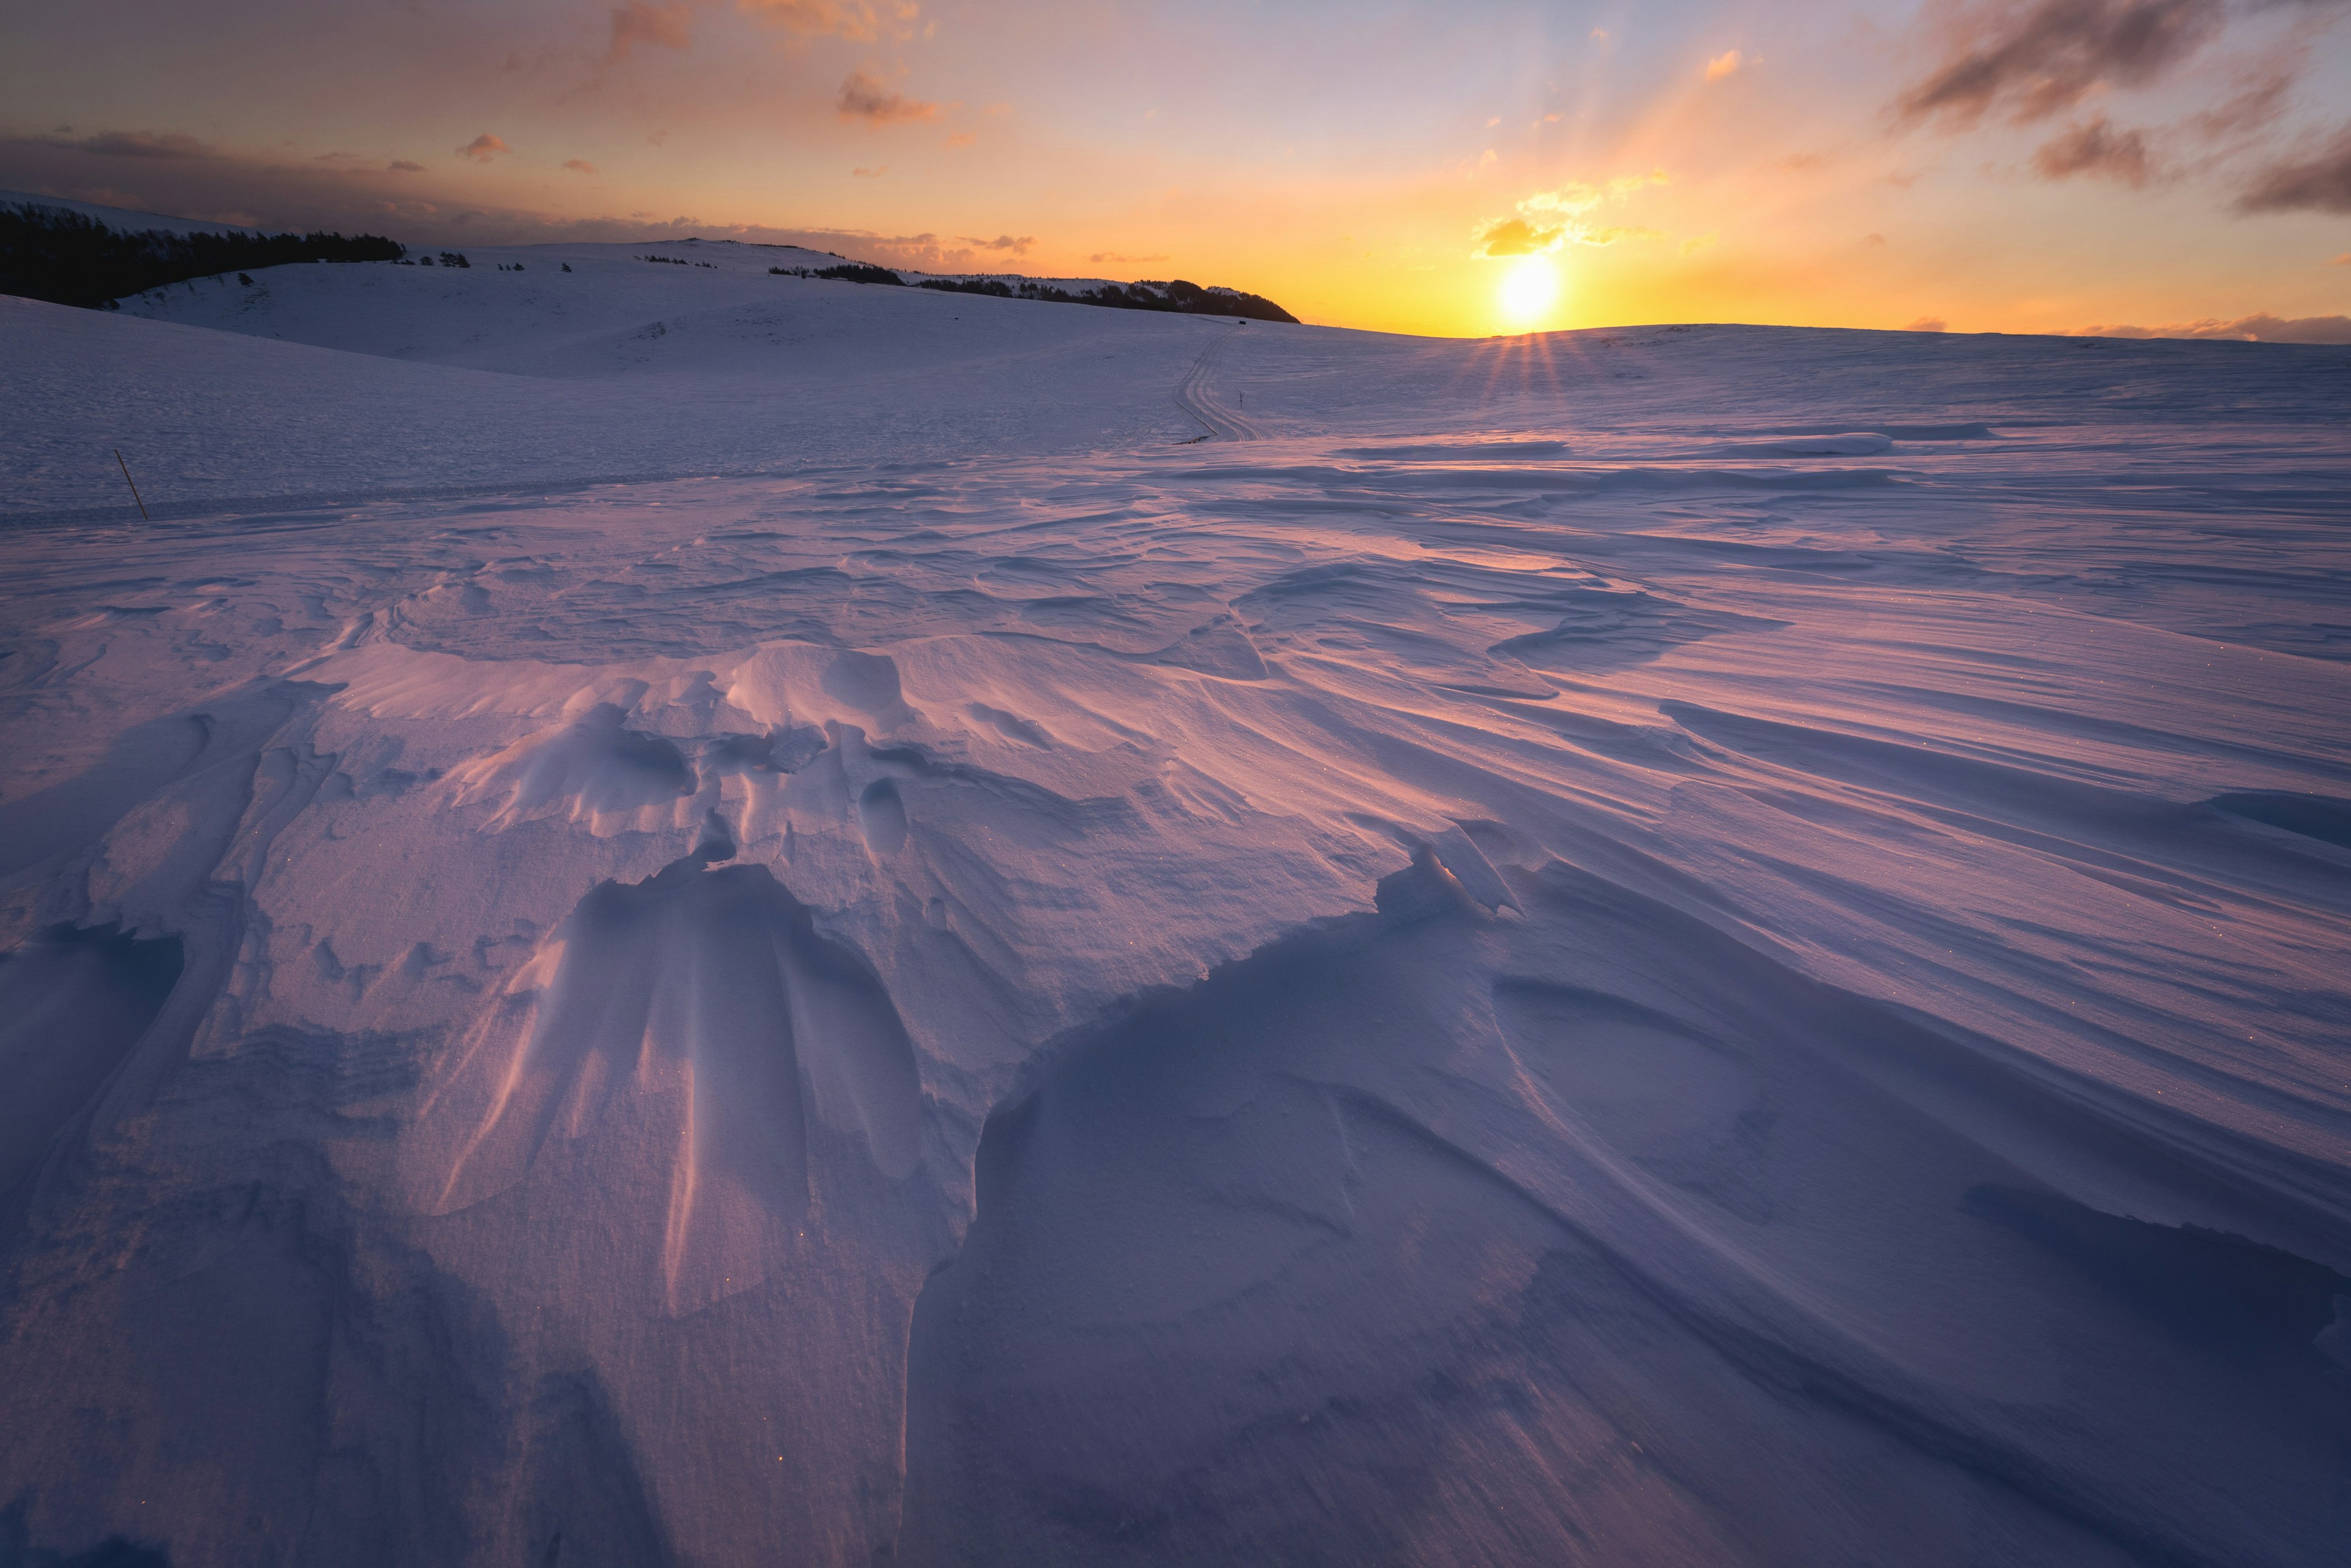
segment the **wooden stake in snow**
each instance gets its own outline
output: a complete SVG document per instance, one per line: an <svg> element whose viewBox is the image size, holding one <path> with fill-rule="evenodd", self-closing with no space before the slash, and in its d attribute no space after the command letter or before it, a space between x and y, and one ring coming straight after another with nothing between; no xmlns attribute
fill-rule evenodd
<svg viewBox="0 0 2351 1568"><path fill-rule="evenodd" d="M119 449L114 449L114 454L134 497L134 501L138 506L143 520L152 522L152 517L147 514L135 485L128 472L127 465L122 458Z"/></svg>

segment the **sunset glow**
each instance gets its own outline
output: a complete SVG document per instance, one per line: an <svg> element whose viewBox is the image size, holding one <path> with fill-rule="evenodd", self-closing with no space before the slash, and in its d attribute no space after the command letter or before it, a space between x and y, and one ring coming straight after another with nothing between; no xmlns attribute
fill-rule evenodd
<svg viewBox="0 0 2351 1568"><path fill-rule="evenodd" d="M0 185L117 204L271 224L394 229L429 243L720 235L789 238L883 264L1063 276L1211 279L1265 293L1311 321L1454 335L1511 329L1479 237L1511 220L1547 233L1575 282L1545 326L1685 319L2031 331L2338 316L2351 302L2351 144L2339 140L2351 79L2341 8L2095 0L2053 32L2028 0L1958 9L1873 0L1799 6L1404 5L1363 26L1351 8L1113 5L541 0L514 6L316 7L259 0L227 10L139 4L46 8L9 23ZM2141 55L2127 45L2139 9L2173 18Z"/></svg>
<svg viewBox="0 0 2351 1568"><path fill-rule="evenodd" d="M1517 329L1539 325L1547 316L1561 294L1561 280L1556 264L1548 256L1528 256L1509 264L1497 290L1497 301L1505 323Z"/></svg>

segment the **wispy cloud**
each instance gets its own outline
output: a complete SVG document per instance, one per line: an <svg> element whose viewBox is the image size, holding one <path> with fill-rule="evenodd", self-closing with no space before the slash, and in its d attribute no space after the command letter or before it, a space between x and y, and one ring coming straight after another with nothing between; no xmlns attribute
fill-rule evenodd
<svg viewBox="0 0 2351 1568"><path fill-rule="evenodd" d="M394 160L386 165L387 172L403 173L421 173L425 172L425 165L406 160Z"/></svg>
<svg viewBox="0 0 2351 1568"><path fill-rule="evenodd" d="M1734 49L1725 52L1708 60L1704 69L1704 78L1709 82L1719 81L1738 72L1741 68L1742 59L1740 50Z"/></svg>
<svg viewBox="0 0 2351 1568"><path fill-rule="evenodd" d="M889 168L888 164L870 167L862 166L853 168L851 172L853 177L869 178L879 178L887 174Z"/></svg>
<svg viewBox="0 0 2351 1568"><path fill-rule="evenodd" d="M1025 255L1035 244L1033 236L1014 236L1004 235L992 239L967 235L958 237L961 242L980 250L1008 253L1017 256Z"/></svg>
<svg viewBox="0 0 2351 1568"><path fill-rule="evenodd" d="M458 155L485 164L499 154L510 152L512 149L499 136L485 132L471 142L455 150Z"/></svg>
<svg viewBox="0 0 2351 1568"><path fill-rule="evenodd" d="M737 0L741 12L799 37L834 37L859 42L874 42L885 36L901 38L912 36L920 15L917 5L907 3L872 4L868 0Z"/></svg>
<svg viewBox="0 0 2351 1568"><path fill-rule="evenodd" d="M2226 16L2220 0L1995 0L1991 3L1947 14L1949 47L1942 62L1895 101L1896 119L1909 123L1938 118L1965 127L1999 110L2020 124L2049 118L2074 106L2095 87L2145 85L2187 58L2219 33Z"/></svg>
<svg viewBox="0 0 2351 1568"><path fill-rule="evenodd" d="M1552 191L1538 193L1517 203L1515 214L1481 225L1476 232L1472 254L1480 257L1499 258L1554 252L1570 244L1604 246L1627 238L1663 238L1655 229L1635 226L1602 226L1587 222L1588 215L1606 203L1619 201L1647 185L1667 183L1667 175L1660 170L1643 175L1624 176L1599 185L1573 182Z"/></svg>
<svg viewBox="0 0 2351 1568"><path fill-rule="evenodd" d="M591 163L580 158L573 158L566 161L562 166L566 170L590 175L599 174L599 170Z"/></svg>
<svg viewBox="0 0 2351 1568"><path fill-rule="evenodd" d="M2258 172L2234 203L2239 211L2249 213L2306 211L2351 214L2351 126L2346 126L2326 144L2304 155L2281 160Z"/></svg>
<svg viewBox="0 0 2351 1568"><path fill-rule="evenodd" d="M206 159L217 156L215 149L186 134L109 131L61 144L99 155L167 160L179 159Z"/></svg>
<svg viewBox="0 0 2351 1568"><path fill-rule="evenodd" d="M2166 338L2321 344L2351 344L2351 316L2337 315L2293 319L2262 312L2228 320L2212 319L2147 328L2126 325L2099 325L2084 328L2074 335L2139 339Z"/></svg>
<svg viewBox="0 0 2351 1568"><path fill-rule="evenodd" d="M632 0L611 14L611 42L606 58L608 65L624 60L639 44L683 50L690 46L691 6L684 3L655 5L643 0Z"/></svg>
<svg viewBox="0 0 2351 1568"><path fill-rule="evenodd" d="M2037 150L2033 156L2033 167L2045 177L2055 180L2081 174L2110 180L2137 188L2146 185L2154 171L2145 135L2137 130L2118 131L2102 115L2091 120L2072 127Z"/></svg>
<svg viewBox="0 0 2351 1568"><path fill-rule="evenodd" d="M862 70L852 73L843 82L837 101L837 111L844 118L862 120L873 126L935 119L940 107L935 103L911 99L891 89Z"/></svg>

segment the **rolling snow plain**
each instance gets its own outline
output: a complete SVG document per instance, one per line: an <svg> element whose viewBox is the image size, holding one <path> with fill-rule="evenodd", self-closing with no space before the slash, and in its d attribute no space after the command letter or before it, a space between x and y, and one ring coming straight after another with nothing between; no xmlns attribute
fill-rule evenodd
<svg viewBox="0 0 2351 1568"><path fill-rule="evenodd" d="M1691 326L1458 343L775 277L797 253L700 244L474 252L470 269L315 265L175 287L108 314L0 299L0 1561L56 1564L115 1539L179 1568L235 1564L2326 1564L2351 1528L2351 350Z"/></svg>

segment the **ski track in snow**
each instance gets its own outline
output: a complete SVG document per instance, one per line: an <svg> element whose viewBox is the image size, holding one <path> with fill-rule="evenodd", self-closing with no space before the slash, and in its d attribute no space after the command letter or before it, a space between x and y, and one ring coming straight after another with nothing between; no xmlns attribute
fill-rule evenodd
<svg viewBox="0 0 2351 1568"><path fill-rule="evenodd" d="M0 300L6 393L0 794L0 1557L145 1542L174 1563L2327 1563L2351 1524L2351 354L2340 350L1698 328L1445 343L770 277L777 252L708 245L696 269L588 246L474 254L471 271L321 266L176 287L111 316ZM120 446L159 520L140 524L110 462Z"/></svg>
<svg viewBox="0 0 2351 1568"><path fill-rule="evenodd" d="M1233 330L1212 340L1178 383L1174 395L1179 407L1203 428L1204 434L1184 444L1190 444L1207 440L1238 441L1257 439L1258 431L1236 408L1225 406L1216 399L1210 375L1242 328L1237 321Z"/></svg>

